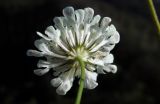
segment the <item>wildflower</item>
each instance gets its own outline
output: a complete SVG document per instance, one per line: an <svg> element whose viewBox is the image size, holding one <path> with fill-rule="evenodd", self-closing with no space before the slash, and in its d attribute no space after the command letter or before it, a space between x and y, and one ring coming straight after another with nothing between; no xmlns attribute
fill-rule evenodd
<svg viewBox="0 0 160 104"><path fill-rule="evenodd" d="M94 16L94 10L91 8L80 9L76 10L72 7L67 7L63 9L63 13L64 17L56 17L53 19L55 26L51 26L47 27L45 31L45 35L39 32L36 33L42 38L35 41L35 46L40 51L34 50L28 50L27 54L28 56L45 57L47 60L40 60L37 65L38 69L34 70L34 73L41 76L48 72L52 69L55 72L53 73L56 78L52 79L51 83L54 87L58 87L56 91L59 95L64 95L71 89L73 82L76 77L80 78L81 74L81 67L76 58L80 56L85 64L85 74L84 87L90 89L94 89L98 85L97 80L97 74L104 74L108 72L116 73L117 69L116 65L112 65L114 58L110 52L118 42L119 42L120 38L119 34L112 23L110 26L111 18L105 16L100 22L100 15Z"/></svg>

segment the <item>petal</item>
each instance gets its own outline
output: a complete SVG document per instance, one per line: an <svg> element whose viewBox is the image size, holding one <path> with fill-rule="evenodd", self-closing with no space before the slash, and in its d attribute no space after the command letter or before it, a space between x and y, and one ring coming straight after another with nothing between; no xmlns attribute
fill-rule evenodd
<svg viewBox="0 0 160 104"><path fill-rule="evenodd" d="M103 66L104 65L104 61L99 59L88 59L88 62L95 65Z"/></svg>
<svg viewBox="0 0 160 104"><path fill-rule="evenodd" d="M56 90L56 92L60 95L64 95L71 89L72 85L72 81L68 80L64 81Z"/></svg>
<svg viewBox="0 0 160 104"><path fill-rule="evenodd" d="M50 26L46 28L45 33L50 39L54 40L55 39L59 39L60 35L60 33L57 33L57 32L54 28L53 26Z"/></svg>
<svg viewBox="0 0 160 104"><path fill-rule="evenodd" d="M71 68L73 69L71 69L67 72L62 73L59 77L61 78L62 82L60 86L56 89L56 92L60 95L65 95L71 88L73 83L74 77L75 69Z"/></svg>
<svg viewBox="0 0 160 104"><path fill-rule="evenodd" d="M37 76L41 76L47 73L49 70L50 69L47 68L43 69L38 69L34 70L34 74L39 75Z"/></svg>
<svg viewBox="0 0 160 104"><path fill-rule="evenodd" d="M115 26L113 25L111 25L107 28L106 33L107 31L106 35L107 33L109 43L110 43L114 44L119 42L120 38L119 34L116 30Z"/></svg>
<svg viewBox="0 0 160 104"><path fill-rule="evenodd" d="M104 63L107 64L105 63L109 64L107 63L113 63L114 58L112 54L108 54L107 56L103 58Z"/></svg>
<svg viewBox="0 0 160 104"><path fill-rule="evenodd" d="M38 35L44 39L48 41L51 40L51 39L39 32L36 32L37 34Z"/></svg>
<svg viewBox="0 0 160 104"><path fill-rule="evenodd" d="M38 49L46 54L51 55L52 53L48 48L47 44L40 42L42 41L37 40L36 42L35 40L35 45Z"/></svg>
<svg viewBox="0 0 160 104"><path fill-rule="evenodd" d="M41 51L42 51L43 54L46 55L55 57L60 58L67 59L67 57L59 54L53 53L53 51L50 51L49 46L46 42L45 44L42 40L36 40L35 42L35 46Z"/></svg>
<svg viewBox="0 0 160 104"><path fill-rule="evenodd" d="M108 65L103 67L106 72L110 72L115 73L117 72L117 66L115 65Z"/></svg>
<svg viewBox="0 0 160 104"><path fill-rule="evenodd" d="M96 51L103 46L109 41L107 40L103 40L93 48L89 51L91 52L95 52Z"/></svg>
<svg viewBox="0 0 160 104"><path fill-rule="evenodd" d="M90 32L90 24L86 24L84 27L84 29L83 33L81 33L80 41L81 45L84 41L86 45L87 42L88 44L88 40L90 36L89 30Z"/></svg>
<svg viewBox="0 0 160 104"><path fill-rule="evenodd" d="M59 41L58 44L64 51L69 52L70 52L67 46L63 41Z"/></svg>
<svg viewBox="0 0 160 104"><path fill-rule="evenodd" d="M34 42L34 44L36 47L38 49L43 52L43 51L47 52L45 51L48 50L47 46L43 40L41 39L37 40Z"/></svg>
<svg viewBox="0 0 160 104"><path fill-rule="evenodd" d="M58 87L62 82L61 78L57 77L59 78L55 78L51 80L51 85L55 87Z"/></svg>
<svg viewBox="0 0 160 104"><path fill-rule="evenodd" d="M70 70L71 66L67 64L63 63L62 64L58 66L53 68L54 71L58 72L62 72L63 73L69 70ZM64 65L63 66L63 64L64 64Z"/></svg>
<svg viewBox="0 0 160 104"><path fill-rule="evenodd" d="M28 50L27 52L27 56L33 56L38 57L42 57L44 55L42 53L36 50Z"/></svg>
<svg viewBox="0 0 160 104"><path fill-rule="evenodd" d="M48 68L50 68L51 63L47 61L41 60L39 60L37 64L38 69L39 68L43 67Z"/></svg>
<svg viewBox="0 0 160 104"><path fill-rule="evenodd" d="M55 17L53 20L55 24L55 28L56 27L61 30L64 28L63 25L63 18L61 17Z"/></svg>
<svg viewBox="0 0 160 104"><path fill-rule="evenodd" d="M106 29L108 25L111 21L111 18L107 17L104 17L101 22L100 26L101 28L105 28Z"/></svg>
<svg viewBox="0 0 160 104"><path fill-rule="evenodd" d="M94 65L87 64L86 66L87 70L92 71L94 71L96 68L95 69Z"/></svg>
<svg viewBox="0 0 160 104"><path fill-rule="evenodd" d="M67 53L62 50L64 49L62 49L58 46L59 45L54 42L51 42L47 45L49 45L50 50L54 53L64 56L68 55L67 54Z"/></svg>
<svg viewBox="0 0 160 104"><path fill-rule="evenodd" d="M75 11L76 18L77 24L81 24L82 23L84 19L84 15L85 13L83 9L79 9Z"/></svg>
<svg viewBox="0 0 160 104"><path fill-rule="evenodd" d="M95 52L91 55L91 56L95 58L101 59L108 55L108 54L109 53L104 50L100 50L102 51L99 50Z"/></svg>
<svg viewBox="0 0 160 104"><path fill-rule="evenodd" d="M100 15L96 15L93 19L91 23L91 26L97 24L100 20L101 16Z"/></svg>
<svg viewBox="0 0 160 104"><path fill-rule="evenodd" d="M91 8L86 8L84 9L85 11L84 23L90 23L90 21L91 21L94 14L94 10Z"/></svg>
<svg viewBox="0 0 160 104"><path fill-rule="evenodd" d="M37 67L42 68L42 67L45 68L53 68L58 67L64 64L65 63L67 62L63 60L61 62L57 62L51 63L53 62L46 60L48 61L40 60L39 61L37 64Z"/></svg>
<svg viewBox="0 0 160 104"><path fill-rule="evenodd" d="M77 44L75 43L75 39L73 34L71 30L68 30L68 33L69 39L73 45Z"/></svg>
<svg viewBox="0 0 160 104"><path fill-rule="evenodd" d="M74 8L72 7L67 7L63 9L63 14L66 18L71 19L75 20L74 19Z"/></svg>
<svg viewBox="0 0 160 104"><path fill-rule="evenodd" d="M117 66L116 65L108 64L110 65L107 64L103 66L97 66L97 73L104 74L106 74L106 72L110 72L115 73L117 72Z"/></svg>
<svg viewBox="0 0 160 104"><path fill-rule="evenodd" d="M102 74L106 74L104 71L103 66L97 66L97 73Z"/></svg>
<svg viewBox="0 0 160 104"><path fill-rule="evenodd" d="M120 36L118 32L116 30L113 34L115 35L112 35L109 39L110 42L108 42L114 44L119 42L120 40Z"/></svg>
<svg viewBox="0 0 160 104"><path fill-rule="evenodd" d="M113 32L117 30L116 29L114 25L112 24L107 28L105 29L109 32Z"/></svg>
<svg viewBox="0 0 160 104"><path fill-rule="evenodd" d="M86 75L85 82L83 83L85 83L84 87L89 89L93 89L98 86L98 83L96 82L97 78L97 73L88 71L87 69L86 71Z"/></svg>
<svg viewBox="0 0 160 104"><path fill-rule="evenodd" d="M38 52L38 51L33 51L33 50L28 52L28 55L32 55L32 52L34 56L34 53L37 54L37 57L40 57L45 55L45 56L53 56L53 57L58 57L59 58L67 59L67 57L59 54L53 53L53 51L50 51L49 46L50 43L49 44L44 42L42 39L38 40L35 41L35 45L41 52ZM40 56L38 56L39 54ZM33 53L33 52L35 52Z"/></svg>
<svg viewBox="0 0 160 104"><path fill-rule="evenodd" d="M108 52L112 50L115 46L115 44L110 44L108 43L103 46L104 50Z"/></svg>
<svg viewBox="0 0 160 104"><path fill-rule="evenodd" d="M56 40L60 38L61 33L59 29L56 29L55 32L55 38Z"/></svg>

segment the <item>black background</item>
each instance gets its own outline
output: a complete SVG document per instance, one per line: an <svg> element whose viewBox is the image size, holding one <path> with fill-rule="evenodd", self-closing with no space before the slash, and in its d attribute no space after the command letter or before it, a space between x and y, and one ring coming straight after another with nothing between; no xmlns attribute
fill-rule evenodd
<svg viewBox="0 0 160 104"><path fill-rule="evenodd" d="M50 25L53 25L53 21L52 21L55 16L62 16L62 9L67 6L72 6L76 9L90 7L94 9L96 14L100 14L102 17L107 16L112 18L113 23L116 27L119 32L121 37L121 41L116 46L112 52L115 57L115 63L118 67L118 72L114 74L109 73L105 75L98 75L98 82L99 84L97 88L93 90L89 90L85 89L82 100L82 104L152 104L160 104L160 64L160 35L159 37L156 31L156 28L151 18L149 9L147 4L147 0L0 0L0 39L1 51L0 86L0 104L73 104L74 102L78 86L77 81L75 81L73 86L71 90L65 96L61 96L57 95L55 91L57 89L50 85L50 80L54 77L49 73L41 77L40 77L33 74L33 70L36 69L36 64L39 58L31 57L26 57L26 50L35 48L33 44L35 39L40 38L36 35L36 31L44 32L45 28ZM156 0L154 2L158 15L160 15L160 2Z"/></svg>

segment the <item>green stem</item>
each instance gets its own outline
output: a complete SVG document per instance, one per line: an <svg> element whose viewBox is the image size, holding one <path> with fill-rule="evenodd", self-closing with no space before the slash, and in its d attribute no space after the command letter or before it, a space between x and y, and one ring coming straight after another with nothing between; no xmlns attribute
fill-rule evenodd
<svg viewBox="0 0 160 104"><path fill-rule="evenodd" d="M75 104L80 104L83 91L84 86L85 72L85 64L83 60L82 61L81 57L77 57L77 61L78 61L81 67L81 73L80 84L78 90L77 96L76 99Z"/></svg>
<svg viewBox="0 0 160 104"><path fill-rule="evenodd" d="M160 37L160 23L158 19L158 17L156 13L156 11L154 7L153 1L152 0L148 0L148 2L151 13L153 19L157 28L157 30Z"/></svg>

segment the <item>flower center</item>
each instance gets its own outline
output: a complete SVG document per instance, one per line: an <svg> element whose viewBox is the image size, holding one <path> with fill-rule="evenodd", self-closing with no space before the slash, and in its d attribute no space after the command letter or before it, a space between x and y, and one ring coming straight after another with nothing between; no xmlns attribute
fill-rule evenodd
<svg viewBox="0 0 160 104"><path fill-rule="evenodd" d="M78 57L81 57L83 61L86 61L89 56L89 54L88 50L87 50L83 47L75 47L77 48L73 49L72 53L73 51L73 55L72 58L74 59Z"/></svg>

